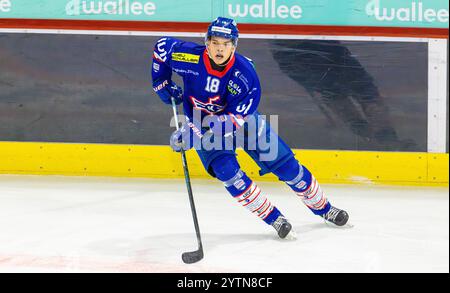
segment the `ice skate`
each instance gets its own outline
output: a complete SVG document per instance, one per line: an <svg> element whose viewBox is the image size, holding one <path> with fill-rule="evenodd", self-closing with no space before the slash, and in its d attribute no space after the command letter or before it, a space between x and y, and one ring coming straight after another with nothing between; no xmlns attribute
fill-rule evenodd
<svg viewBox="0 0 450 293"><path fill-rule="evenodd" d="M337 226L343 226L347 224L349 217L348 213L345 211L337 208L333 206L331 206L330 210L325 214L321 215L325 220L336 225Z"/></svg>
<svg viewBox="0 0 450 293"><path fill-rule="evenodd" d="M280 215L273 223L272 225L275 229L277 231L278 235L281 239L295 239L296 237L295 233L292 229L292 226L284 216Z"/></svg>

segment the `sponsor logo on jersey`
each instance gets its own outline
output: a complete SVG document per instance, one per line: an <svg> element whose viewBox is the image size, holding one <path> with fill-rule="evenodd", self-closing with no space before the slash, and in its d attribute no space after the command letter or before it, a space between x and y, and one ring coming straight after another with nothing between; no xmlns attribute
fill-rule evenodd
<svg viewBox="0 0 450 293"><path fill-rule="evenodd" d="M249 103L247 104L240 104L236 109L237 112L242 113L245 115L247 115L248 111L250 110L253 103L253 99L250 99Z"/></svg>
<svg viewBox="0 0 450 293"><path fill-rule="evenodd" d="M172 68L176 73L191 74L195 76L199 76L199 72L194 71L190 70L181 69L177 68Z"/></svg>
<svg viewBox="0 0 450 293"><path fill-rule="evenodd" d="M220 112L224 110L226 106L227 105L221 105L214 103L220 100L220 96L213 97L208 99L208 102L202 102L191 96L190 98L192 103L194 107L194 109L200 110L208 114L215 114Z"/></svg>
<svg viewBox="0 0 450 293"><path fill-rule="evenodd" d="M238 70L237 70L233 73L234 77L235 77L240 79L243 83L246 88L247 92L249 89L249 82L247 78Z"/></svg>
<svg viewBox="0 0 450 293"><path fill-rule="evenodd" d="M153 68L155 72L159 72L160 68L160 65L157 63L153 63Z"/></svg>
<svg viewBox="0 0 450 293"><path fill-rule="evenodd" d="M229 92L234 96L242 93L242 91L238 84L237 85L233 80L229 80L228 86L227 87Z"/></svg>
<svg viewBox="0 0 450 293"><path fill-rule="evenodd" d="M153 55L155 59L159 60L161 62L166 62L167 58L167 53L165 47L167 38L161 38L157 43L155 47L155 50Z"/></svg>
<svg viewBox="0 0 450 293"><path fill-rule="evenodd" d="M172 60L174 61L190 63L198 64L200 59L200 56L186 53L173 53L172 56Z"/></svg>
<svg viewBox="0 0 450 293"><path fill-rule="evenodd" d="M246 85L247 87L249 83L249 82L247 78L243 75L241 74L239 77L239 79L245 83Z"/></svg>

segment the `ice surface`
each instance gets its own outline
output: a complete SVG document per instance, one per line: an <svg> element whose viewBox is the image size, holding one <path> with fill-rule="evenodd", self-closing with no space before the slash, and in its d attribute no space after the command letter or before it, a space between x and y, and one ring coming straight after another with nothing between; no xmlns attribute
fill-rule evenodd
<svg viewBox="0 0 450 293"><path fill-rule="evenodd" d="M323 188L333 204L348 211L353 228L345 229L331 227L312 214L290 190L281 183L259 183L261 188L272 202L290 219L297 234L297 241L278 240L274 230L234 201L219 182L206 180L193 180L193 189L206 257L198 264L187 265L182 262L180 254L197 248L190 208L184 180L171 180L41 176L19 176L1 175L0 180L0 272L299 272L449 272L449 188L423 187L392 187L361 185L324 185Z"/></svg>

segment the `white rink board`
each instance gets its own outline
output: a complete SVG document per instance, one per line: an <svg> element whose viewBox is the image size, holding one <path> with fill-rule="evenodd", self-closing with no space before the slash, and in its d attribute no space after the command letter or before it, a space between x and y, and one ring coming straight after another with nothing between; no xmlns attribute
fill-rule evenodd
<svg viewBox="0 0 450 293"><path fill-rule="evenodd" d="M181 253L196 249L196 240L184 180L161 180L81 177L25 176L2 175L0 181L0 272L240 272L449 272L449 203L448 188L362 186L354 185L328 185L322 186L333 204L347 210L354 228L344 229L329 227L318 217L313 215L287 187L280 183L260 183L262 189L273 203L290 219L298 235L297 241L278 240L274 230L235 202L226 192L219 182L193 180L193 187L205 252L205 258L197 264L187 265L181 262Z"/></svg>

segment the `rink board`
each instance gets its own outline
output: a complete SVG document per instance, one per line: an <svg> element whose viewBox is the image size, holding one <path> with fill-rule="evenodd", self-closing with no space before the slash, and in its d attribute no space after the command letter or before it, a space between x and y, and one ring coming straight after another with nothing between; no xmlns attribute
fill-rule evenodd
<svg viewBox="0 0 450 293"><path fill-rule="evenodd" d="M260 109L280 115L280 134L296 151L298 159L311 170L322 183L433 185L448 185L449 171L448 167L447 62L448 43L447 36L433 31L405 30L374 31L364 28L356 36L348 31L334 30L331 37L326 27L302 27L301 32L291 26L254 28L244 26L240 48L257 61L266 94ZM101 176L160 178L183 178L180 155L173 153L168 146L155 146L167 143L171 114L150 89L148 71L152 45L158 37L169 34L177 37L202 39L205 24L195 24L196 29L175 30L166 23L166 28L155 31L155 27L130 28L113 22L114 28L102 27L102 31L94 31L83 22L80 27L60 26L60 22L50 26L36 27L23 22L22 26L5 26L0 39L2 61L0 91L5 98L0 101L0 138L9 142L0 142L0 174L15 174ZM292 75L282 73L284 61L276 57L274 48L289 49L303 39L331 42L340 41L362 63L384 93L394 126L402 139L412 139L416 144L411 148L388 144L389 150L364 140L350 131L340 120L328 119ZM239 153L239 160L244 170L255 180L277 181L272 175L258 177L258 169L247 155ZM195 152L190 151L188 157L192 178L208 178ZM283 106L291 100L299 98L303 101L298 110ZM334 151L342 148L349 151Z"/></svg>
<svg viewBox="0 0 450 293"><path fill-rule="evenodd" d="M104 144L35 143L11 142L0 142L0 173L9 174L57 175L133 177L164 178L183 178L183 172L180 155L174 152L167 146L114 145ZM326 183L432 185L447 186L449 175L449 154L421 153L382 152L341 151L296 150L296 158L310 169L321 182ZM277 181L274 175L258 176L258 166L242 151L238 151L238 159L243 169L254 179L264 181ZM188 158L190 173L193 178L209 178L206 173L195 151L188 151Z"/></svg>
<svg viewBox="0 0 450 293"><path fill-rule="evenodd" d="M278 133L289 146L296 149L367 151L389 151L446 153L448 148L447 123L447 40L410 37L327 36L242 34L239 44L239 53L250 56L256 65L263 93L258 109L261 114L278 115ZM0 141L103 144L168 145L168 137L173 130L170 124L172 113L160 100L151 87L150 71L153 45L161 35L170 34L186 40L200 43L204 40L194 33L92 31L28 30L9 30L0 33ZM174 80L181 85L181 80L174 74Z"/></svg>

